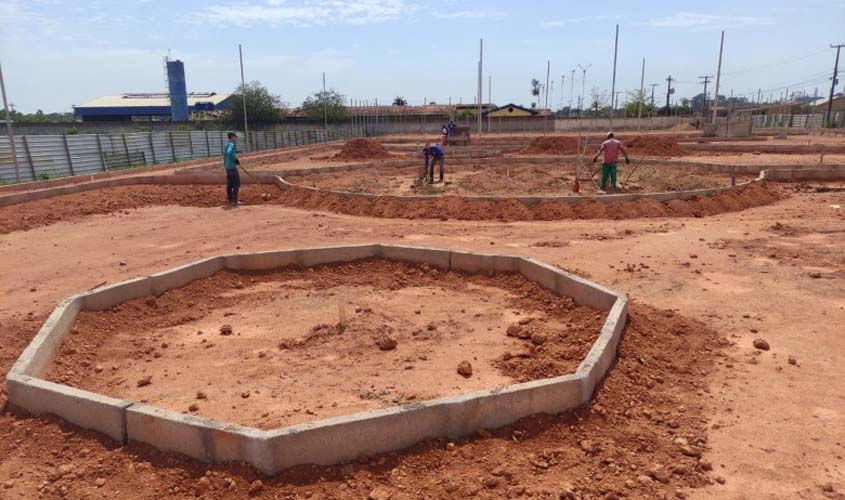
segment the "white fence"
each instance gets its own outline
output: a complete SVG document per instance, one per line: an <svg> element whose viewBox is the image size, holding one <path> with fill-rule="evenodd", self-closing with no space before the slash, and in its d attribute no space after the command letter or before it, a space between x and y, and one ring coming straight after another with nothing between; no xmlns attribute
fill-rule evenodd
<svg viewBox="0 0 845 500"><path fill-rule="evenodd" d="M756 115L752 116L752 126L755 128L790 128L813 129L820 129L824 127L825 123L825 114L821 113L803 114L783 114L774 113L763 115ZM845 127L845 111L833 111L831 118L831 122L840 128Z"/></svg>
<svg viewBox="0 0 845 500"><path fill-rule="evenodd" d="M81 175L162 163L167 163L219 156L227 139L225 131L173 131L118 134L40 135L14 136L20 181L24 182L68 176ZM268 131L250 132L249 151L256 151L312 144L348 138L354 135L351 129ZM9 183L17 181L8 137L0 135L0 183ZM246 149L246 141L242 133L238 132L241 137L239 148Z"/></svg>

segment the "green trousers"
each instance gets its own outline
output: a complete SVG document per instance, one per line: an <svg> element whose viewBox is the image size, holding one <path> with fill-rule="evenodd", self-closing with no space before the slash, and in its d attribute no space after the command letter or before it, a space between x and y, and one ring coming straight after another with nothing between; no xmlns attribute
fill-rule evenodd
<svg viewBox="0 0 845 500"><path fill-rule="evenodd" d="M606 190L606 186L608 177L610 177L611 181L611 186L613 190L616 190L617 184L617 163L605 163L602 165L601 180L600 186L601 190Z"/></svg>

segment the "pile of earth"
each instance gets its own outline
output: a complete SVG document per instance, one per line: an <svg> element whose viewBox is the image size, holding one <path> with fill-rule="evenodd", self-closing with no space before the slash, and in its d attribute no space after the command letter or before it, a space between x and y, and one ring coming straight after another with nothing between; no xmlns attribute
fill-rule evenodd
<svg viewBox="0 0 845 500"><path fill-rule="evenodd" d="M523 154L577 154L579 151L579 141L577 137L557 136L546 136L533 139L526 148L519 152Z"/></svg>
<svg viewBox="0 0 845 500"><path fill-rule="evenodd" d="M642 135L623 142L631 154L646 155L653 157L664 157L685 156L689 154L689 151L680 146L674 138L665 136L647 135Z"/></svg>
<svg viewBox="0 0 845 500"><path fill-rule="evenodd" d="M339 153L335 155L335 158L347 160L354 160L380 158L390 158L392 155L382 144L369 139L358 138L346 142Z"/></svg>

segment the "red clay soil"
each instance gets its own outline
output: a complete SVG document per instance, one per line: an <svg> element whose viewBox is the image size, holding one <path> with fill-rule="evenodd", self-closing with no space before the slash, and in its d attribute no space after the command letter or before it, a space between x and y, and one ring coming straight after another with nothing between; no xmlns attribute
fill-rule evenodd
<svg viewBox="0 0 845 500"><path fill-rule="evenodd" d="M294 187L283 192L272 186L242 185L239 196L244 204L272 204L316 210L325 210L353 215L392 218L421 219L493 220L506 221L579 219L621 219L659 217L699 217L740 210L775 202L784 196L778 189L768 185L754 184L742 190L717 194L685 201L676 200L665 203L651 200L607 204L592 200L576 204L550 201L528 206L513 198L494 200L472 201L456 196L434 197L428 200L352 197L334 193ZM223 207L225 203L224 187L209 185L135 185L105 188L81 193L64 195L0 208L0 234L23 231L64 221L75 221L89 215L112 214L119 219L124 210L153 206ZM260 195L265 192L271 196L266 200Z"/></svg>
<svg viewBox="0 0 845 500"><path fill-rule="evenodd" d="M671 312L631 302L628 323L619 348L619 357L589 405L559 416L539 416L523 419L516 424L454 441L429 440L404 451L384 454L334 466L300 466L267 479L242 464L210 465L134 443L122 446L97 434L70 426L50 417L30 418L7 411L0 416L0 457L13 457L19 465L23 459L32 465L13 474L0 491L9 498L41 498L180 499L307 498L336 499L389 498L393 500L465 498L491 499L532 497L537 499L682 498L693 489L713 482L712 464L700 458L708 446L706 403L707 380L726 341L703 324ZM43 317L38 320L3 324L11 339L0 347L0 383L25 342L35 334ZM0 392L0 405L6 402Z"/></svg>
<svg viewBox="0 0 845 500"><path fill-rule="evenodd" d="M502 384L554 377L574 372L600 332L607 313L575 304L570 298L557 296L518 274L481 275L442 271L434 267L380 259L365 260L310 268L292 267L257 274L223 271L157 297L132 300L106 311L81 313L47 377L51 380L127 400L140 400L169 409L266 429L489 388ZM465 379L455 372L459 362L471 361L473 376ZM285 323L279 325L276 311L287 304L302 311L285 314ZM217 335L217 329L223 322L232 326L232 335ZM394 342L393 348L381 350L378 343L387 337ZM135 382L150 375L152 383L136 389ZM344 308L344 325L336 324L341 303ZM205 391L201 400L196 399L197 388Z"/></svg>
<svg viewBox="0 0 845 500"><path fill-rule="evenodd" d="M673 157L690 155L690 151L682 147L675 138L667 136L649 135L642 135L623 141L631 156L647 156L652 158L659 157Z"/></svg>
<svg viewBox="0 0 845 500"><path fill-rule="evenodd" d="M336 159L350 160L379 159L388 158L392 157L391 153L380 143L369 139L361 138L357 138L346 142L341 149L341 151L335 155Z"/></svg>
<svg viewBox="0 0 845 500"><path fill-rule="evenodd" d="M0 207L0 234L27 230L64 221L73 221L89 215L113 213L119 218L121 211L137 208L160 205L211 207L226 205L225 185L137 185L105 188L79 193L64 195L8 206ZM242 185L238 195L242 202L248 204L265 203L260 194L266 191L274 198L281 195L275 186Z"/></svg>
<svg viewBox="0 0 845 500"><path fill-rule="evenodd" d="M381 197L370 198L295 187L289 189L276 200L279 204L315 210L325 210L359 216L416 219L498 220L504 221L583 219L621 219L663 217L700 217L741 210L774 202L783 196L777 188L762 184L757 183L736 191L727 191L683 201L675 200L664 202L648 199L626 202L606 203L590 200L574 204L557 201L547 201L529 206L514 198L470 201L466 198L454 196L433 197L425 200Z"/></svg>
<svg viewBox="0 0 845 500"><path fill-rule="evenodd" d="M563 136L546 136L533 139L526 148L518 152L522 154L552 155L575 154L579 153L579 141L577 137Z"/></svg>

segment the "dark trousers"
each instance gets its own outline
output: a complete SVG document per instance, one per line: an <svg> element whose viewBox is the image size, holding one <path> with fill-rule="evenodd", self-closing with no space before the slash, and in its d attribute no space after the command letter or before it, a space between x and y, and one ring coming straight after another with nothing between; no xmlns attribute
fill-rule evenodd
<svg viewBox="0 0 845 500"><path fill-rule="evenodd" d="M238 201L238 192L240 185L239 173L237 169L226 169L227 182L226 189L227 195L227 199L229 203L234 203Z"/></svg>
<svg viewBox="0 0 845 500"><path fill-rule="evenodd" d="M429 183L434 183L434 175L436 167L439 162L439 180L442 182L444 179L444 163L445 159L441 156L442 157L436 157L431 160L430 165L428 172L429 179Z"/></svg>

